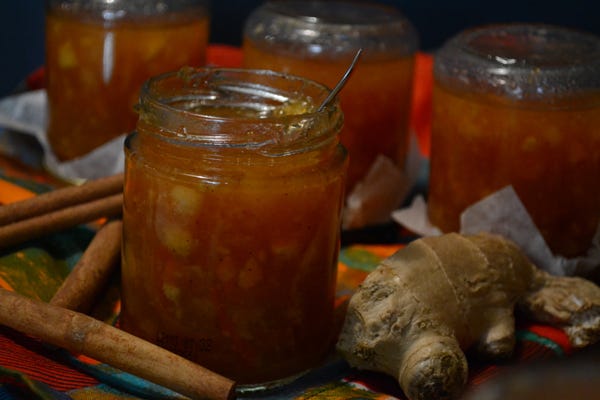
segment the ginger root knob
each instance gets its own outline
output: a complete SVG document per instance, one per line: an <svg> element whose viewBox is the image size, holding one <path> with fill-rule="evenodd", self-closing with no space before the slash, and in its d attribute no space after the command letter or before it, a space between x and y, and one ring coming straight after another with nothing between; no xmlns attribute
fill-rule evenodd
<svg viewBox="0 0 600 400"><path fill-rule="evenodd" d="M600 287L581 278L552 276L538 269L526 258L515 244L499 236L490 234L462 235L452 233L436 237L422 238L411 243L382 262L365 280L350 300L345 320L337 345L338 350L352 367L386 373L396 378L404 392L411 400L426 399L454 399L460 396L466 384L468 368L464 350L473 347L479 352L489 357L511 357L515 343L514 310L516 306L526 311L531 319L564 328L575 346L583 347L600 339Z"/></svg>

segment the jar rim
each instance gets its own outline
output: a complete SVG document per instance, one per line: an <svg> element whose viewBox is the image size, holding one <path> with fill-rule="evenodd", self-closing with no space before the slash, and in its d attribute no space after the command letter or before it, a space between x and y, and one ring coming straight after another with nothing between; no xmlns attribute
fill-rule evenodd
<svg viewBox="0 0 600 400"><path fill-rule="evenodd" d="M558 99L580 94L583 92L600 90L600 38L592 34L554 25L513 23L484 25L462 31L447 41L434 56L434 75L436 80L445 86L463 91L494 93L516 100L546 100L553 97Z"/></svg>
<svg viewBox="0 0 600 400"><path fill-rule="evenodd" d="M337 98L321 110L317 109L321 101L326 98L330 91L326 86L303 77L268 70L210 67L185 67L178 71L172 71L148 79L142 87L138 106L139 124L161 127L156 132L165 139L194 145L251 148L272 151L276 148L281 151L292 152L307 144L318 145L337 136L343 122L343 115Z"/></svg>

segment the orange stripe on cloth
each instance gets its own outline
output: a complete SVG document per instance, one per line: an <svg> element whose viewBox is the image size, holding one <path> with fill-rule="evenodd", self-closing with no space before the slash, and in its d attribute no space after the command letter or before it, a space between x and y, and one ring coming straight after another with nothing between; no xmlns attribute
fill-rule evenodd
<svg viewBox="0 0 600 400"><path fill-rule="evenodd" d="M14 290L14 288L0 276L0 288L12 291Z"/></svg>
<svg viewBox="0 0 600 400"><path fill-rule="evenodd" d="M0 205L7 204L27 199L35 196L36 194L15 184L14 184L3 179L0 179Z"/></svg>

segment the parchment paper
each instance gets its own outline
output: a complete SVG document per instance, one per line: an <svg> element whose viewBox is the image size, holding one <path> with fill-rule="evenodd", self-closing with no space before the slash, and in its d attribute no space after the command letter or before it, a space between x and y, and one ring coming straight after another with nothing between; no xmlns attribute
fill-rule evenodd
<svg viewBox="0 0 600 400"><path fill-rule="evenodd" d="M537 266L555 275L564 276L571 276L575 275L584 276L589 275L600 268L600 223L593 239L592 243L586 255L574 258L566 258L552 253L512 186L507 186L483 199L467 208L461 215L460 232L464 234L474 234L480 232L496 233L514 241L532 261ZM440 235L441 231L430 223L427 217L427 204L421 196L415 198L409 207L394 211L392 215L393 220L420 235L425 236Z"/></svg>
<svg viewBox="0 0 600 400"><path fill-rule="evenodd" d="M45 90L41 89L12 96L0 100L0 128L4 129L3 135L10 135L15 136L24 135L32 137L39 143L40 157L44 167L57 176L68 181L79 183L86 180L112 175L123 171L124 163L123 143L125 135L118 137L80 158L67 162L61 162L57 159L49 145L46 135L47 117L47 100ZM35 151L30 147L23 149L16 149L22 153ZM16 137L13 143L21 143ZM27 153L21 156L28 157Z"/></svg>

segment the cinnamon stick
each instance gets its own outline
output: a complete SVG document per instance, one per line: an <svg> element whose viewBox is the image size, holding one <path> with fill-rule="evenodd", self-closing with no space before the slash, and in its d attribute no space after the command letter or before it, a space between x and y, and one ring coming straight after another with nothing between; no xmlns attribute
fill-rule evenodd
<svg viewBox="0 0 600 400"><path fill-rule="evenodd" d="M121 172L120 174L88 181L82 185L65 187L41 194L31 198L17 202L4 205L0 207L0 225L4 225L24 219L41 215L53 211L107 196L113 194L122 192L124 176Z"/></svg>
<svg viewBox="0 0 600 400"><path fill-rule="evenodd" d="M23 333L78 354L82 354L173 390L194 399L232 399L234 395L234 382L184 358L112 326L80 313L35 300L4 289L0 289L0 323Z"/></svg>
<svg viewBox="0 0 600 400"><path fill-rule="evenodd" d="M119 193L85 203L72 206L35 217L16 222L0 227L0 248L4 248L21 243L27 240L37 238L50 233L61 231L79 224L89 222L102 217L108 217L120 215L122 211L123 194Z"/></svg>
<svg viewBox="0 0 600 400"><path fill-rule="evenodd" d="M106 285L113 270L119 264L121 252L122 223L119 219L107 223L100 228L77 263L50 301L53 305L80 312L87 313L102 290Z"/></svg>

